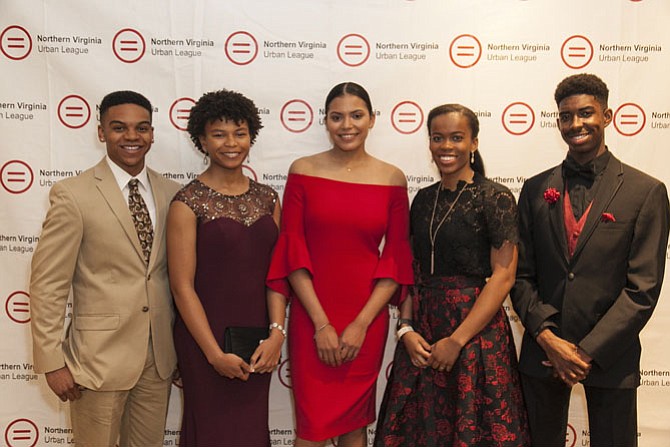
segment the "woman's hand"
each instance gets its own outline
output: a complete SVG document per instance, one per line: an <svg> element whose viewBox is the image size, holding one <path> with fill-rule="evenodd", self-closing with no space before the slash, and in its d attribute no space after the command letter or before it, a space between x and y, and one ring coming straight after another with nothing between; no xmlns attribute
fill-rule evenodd
<svg viewBox="0 0 670 447"><path fill-rule="evenodd" d="M273 371L278 365L281 354L281 349L284 339L282 333L277 330L270 331L270 336L261 343L259 345L250 359L251 365L251 372L258 373L268 373Z"/></svg>
<svg viewBox="0 0 670 447"><path fill-rule="evenodd" d="M367 330L367 326L355 320L347 326L342 333L339 339L339 347L343 362L351 361L355 359L358 354L365 339Z"/></svg>
<svg viewBox="0 0 670 447"><path fill-rule="evenodd" d="M431 348L431 354L428 360L428 366L429 366L436 370L450 372L452 369L460 354L462 347L450 337L446 337L433 344Z"/></svg>
<svg viewBox="0 0 670 447"><path fill-rule="evenodd" d="M342 363L342 358L340 350L340 346L337 332L333 326L328 324L321 329L316 331L314 338L319 358L324 364L331 366L340 366Z"/></svg>
<svg viewBox="0 0 670 447"><path fill-rule="evenodd" d="M425 368L428 364L428 360L431 355L431 347L428 343L418 332L411 331L404 334L401 340L404 344L413 365L419 368Z"/></svg>
<svg viewBox="0 0 670 447"><path fill-rule="evenodd" d="M243 381L247 381L251 372L251 366L237 355L220 352L210 363L217 372L219 374L230 379L239 379Z"/></svg>

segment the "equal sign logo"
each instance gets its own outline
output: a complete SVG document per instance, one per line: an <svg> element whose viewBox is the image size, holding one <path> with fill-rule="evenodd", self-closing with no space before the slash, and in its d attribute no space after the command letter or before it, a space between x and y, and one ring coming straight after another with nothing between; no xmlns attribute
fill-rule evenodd
<svg viewBox="0 0 670 447"><path fill-rule="evenodd" d="M419 130L422 125L423 125L424 117L422 110L419 105L411 101L403 101L394 107L391 114L391 124L396 131L402 134L412 134Z"/></svg>
<svg viewBox="0 0 670 447"><path fill-rule="evenodd" d="M225 53L228 59L233 63L237 65L245 65L249 64L257 57L258 51L258 45L254 36L248 32L242 31L238 31L229 36L225 43Z"/></svg>
<svg viewBox="0 0 670 447"><path fill-rule="evenodd" d="M35 423L29 419L21 418L22 419L17 419L8 424L4 434L5 442L8 447L32 447L36 446L39 439L39 432Z"/></svg>
<svg viewBox="0 0 670 447"><path fill-rule="evenodd" d="M146 47L145 41L142 35L136 30L130 28L126 28L117 32L112 41L112 48L115 55L119 60L125 63L134 63L140 60L145 53Z"/></svg>
<svg viewBox="0 0 670 447"><path fill-rule="evenodd" d="M314 116L312 108L306 101L299 99L295 99L287 102L282 108L280 114L280 119L283 126L290 132L299 133L306 131L312 124Z"/></svg>
<svg viewBox="0 0 670 447"><path fill-rule="evenodd" d="M502 116L502 125L507 132L513 135L523 135L531 130L535 121L535 117L533 109L528 105L522 102L515 102L507 106L504 110Z"/></svg>
<svg viewBox="0 0 670 447"><path fill-rule="evenodd" d="M0 182L3 188L8 192L12 194L20 194L28 190L32 186L34 179L33 171L28 164L20 160L10 160L4 164L0 170Z"/></svg>
<svg viewBox="0 0 670 447"><path fill-rule="evenodd" d="M30 35L26 29L17 25L6 27L0 35L0 51L8 58L12 60L21 60L26 58L30 53L32 49L32 40Z"/></svg>
<svg viewBox="0 0 670 447"><path fill-rule="evenodd" d="M281 362L277 370L277 374L280 382L285 388L292 388L291 378L290 371L290 364L287 358Z"/></svg>
<svg viewBox="0 0 670 447"><path fill-rule="evenodd" d="M632 103L624 103L616 111L613 118L614 126L618 133L624 136L632 136L636 135L642 131L646 123L646 115L643 109L639 105Z"/></svg>
<svg viewBox="0 0 670 447"><path fill-rule="evenodd" d="M189 97L183 97L174 101L171 106L169 112L169 119L173 126L179 130L183 131L187 130L188 121L192 107L195 105L195 100Z"/></svg>
<svg viewBox="0 0 670 447"><path fill-rule="evenodd" d="M337 47L337 55L340 61L345 65L352 67L356 67L365 63L368 59L370 55L370 46L365 37L359 34L347 34L339 40Z"/></svg>
<svg viewBox="0 0 670 447"><path fill-rule="evenodd" d="M478 63L482 54L482 47L480 41L473 35L467 34L463 34L458 36L451 42L449 52L452 63L460 68L470 68Z"/></svg>
<svg viewBox="0 0 670 447"><path fill-rule="evenodd" d="M9 318L16 323L23 324L30 322L30 313L29 294L23 291L16 291L7 298L5 305L5 311Z"/></svg>
<svg viewBox="0 0 670 447"><path fill-rule="evenodd" d="M68 95L61 100L57 108L58 117L62 124L67 127L73 129L79 129L86 125L90 119L91 115L91 110L89 105L85 99L78 95Z"/></svg>
<svg viewBox="0 0 670 447"><path fill-rule="evenodd" d="M594 52L593 47L588 38L580 35L574 35L565 40L561 48L561 57L566 66L573 69L580 69L588 65L592 60Z"/></svg>

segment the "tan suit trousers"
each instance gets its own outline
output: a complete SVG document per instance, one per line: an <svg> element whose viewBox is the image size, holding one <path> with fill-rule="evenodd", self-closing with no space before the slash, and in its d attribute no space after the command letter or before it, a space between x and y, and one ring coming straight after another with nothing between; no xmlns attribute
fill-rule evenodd
<svg viewBox="0 0 670 447"><path fill-rule="evenodd" d="M150 337L145 366L137 383L132 389L120 391L97 391L86 389L82 390L82 397L70 403L71 417L75 446L80 447L116 446L118 441L119 447L158 447L163 445L165 424L171 387L171 379L164 380L159 377L155 364Z"/></svg>

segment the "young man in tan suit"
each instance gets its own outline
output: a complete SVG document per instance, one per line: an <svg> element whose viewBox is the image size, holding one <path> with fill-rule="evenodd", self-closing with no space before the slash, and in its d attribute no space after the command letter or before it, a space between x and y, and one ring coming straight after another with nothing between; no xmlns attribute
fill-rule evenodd
<svg viewBox="0 0 670 447"><path fill-rule="evenodd" d="M145 166L145 157L153 142L152 106L144 96L130 91L118 91L106 95L100 105L99 139L106 144L107 155L99 163L75 177L58 182L49 193L50 205L31 267L31 317L35 371L46 375L47 384L62 401L70 401L71 418L76 446L114 446L120 438L120 446L162 446L172 376L177 363L172 340L173 307L167 276L165 245L165 221L169 202L180 186ZM68 296L72 290L72 322L62 338Z"/></svg>

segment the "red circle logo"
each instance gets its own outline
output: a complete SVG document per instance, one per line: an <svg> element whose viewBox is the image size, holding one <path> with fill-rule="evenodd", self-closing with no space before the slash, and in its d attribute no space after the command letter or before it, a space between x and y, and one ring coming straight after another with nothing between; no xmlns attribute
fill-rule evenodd
<svg viewBox="0 0 670 447"><path fill-rule="evenodd" d="M0 35L0 51L8 58L12 60L21 60L26 58L30 53L32 49L32 40L28 31L24 28L17 25L6 27Z"/></svg>
<svg viewBox="0 0 670 447"><path fill-rule="evenodd" d="M580 35L574 35L565 40L561 48L561 57L566 66L573 69L581 69L588 65L592 60L594 53L593 47L588 38Z"/></svg>
<svg viewBox="0 0 670 447"><path fill-rule="evenodd" d="M450 44L449 52L452 63L460 68L470 68L478 63L482 54L482 47L480 41L473 35L467 34L463 34L456 37Z"/></svg>
<svg viewBox="0 0 670 447"><path fill-rule="evenodd" d="M352 67L357 67L365 63L368 59L370 55L370 45L364 36L352 33L342 37L338 43L337 48L337 55L339 60L345 65Z"/></svg>
<svg viewBox="0 0 670 447"><path fill-rule="evenodd" d="M34 179L34 175L30 166L22 160L10 160L4 164L0 170L0 182L6 191L12 194L19 194L25 192L32 186Z"/></svg>
<svg viewBox="0 0 670 447"><path fill-rule="evenodd" d="M623 136L632 136L636 135L642 131L646 123L646 115L643 109L639 105L632 103L626 103L619 106L614 114L613 121L615 129Z"/></svg>
<svg viewBox="0 0 670 447"><path fill-rule="evenodd" d="M299 133L306 131L312 124L314 116L312 108L306 101L299 99L295 99L285 103L280 112L280 120L283 126L290 132Z"/></svg>
<svg viewBox="0 0 670 447"><path fill-rule="evenodd" d="M507 132L513 135L523 135L531 130L535 121L535 117L533 109L528 105L522 102L513 102L504 109L502 116L502 125Z"/></svg>
<svg viewBox="0 0 670 447"><path fill-rule="evenodd" d="M288 358L287 360L282 361L279 366L277 370L278 377L280 382L284 387L288 388L292 388L291 378L290 371L290 364Z"/></svg>
<svg viewBox="0 0 670 447"><path fill-rule="evenodd" d="M566 441L565 443L566 447L573 447L576 445L577 437L576 431L572 425L568 424L567 426L566 437Z"/></svg>
<svg viewBox="0 0 670 447"><path fill-rule="evenodd" d="M195 105L196 101L188 97L182 97L173 102L169 110L169 119L173 126L179 130L183 131L187 131L188 120L190 116L191 108Z"/></svg>
<svg viewBox="0 0 670 447"><path fill-rule="evenodd" d="M13 421L8 425L5 431L5 442L8 447L33 447L37 444L39 437L39 432L35 423L28 419L22 418Z"/></svg>
<svg viewBox="0 0 670 447"><path fill-rule="evenodd" d="M61 123L65 126L72 129L78 129L84 127L88 122L91 116L91 110L89 105L85 99L78 95L68 95L59 102L57 109L58 117Z"/></svg>
<svg viewBox="0 0 670 447"><path fill-rule="evenodd" d="M258 178L256 173L250 166L242 164L242 171L244 172L246 171L251 174L251 178L252 177L254 181L258 182Z"/></svg>
<svg viewBox="0 0 670 447"><path fill-rule="evenodd" d="M112 48L115 55L119 60L125 63L134 63L140 60L144 55L146 48L146 44L142 35L136 30L130 28L126 28L117 32L112 41Z"/></svg>
<svg viewBox="0 0 670 447"><path fill-rule="evenodd" d="M424 116L421 107L413 101L403 101L394 107L391 114L391 122L394 129L401 134L412 134L419 130L423 124Z"/></svg>
<svg viewBox="0 0 670 447"><path fill-rule="evenodd" d="M29 294L23 291L16 291L7 298L5 305L5 311L9 318L16 323L23 324L30 322L30 311Z"/></svg>
<svg viewBox="0 0 670 447"><path fill-rule="evenodd" d="M241 30L230 35L226 41L224 47L227 58L233 63L237 65L246 65L252 62L257 57L258 51L258 45L254 36L247 32Z"/></svg>

